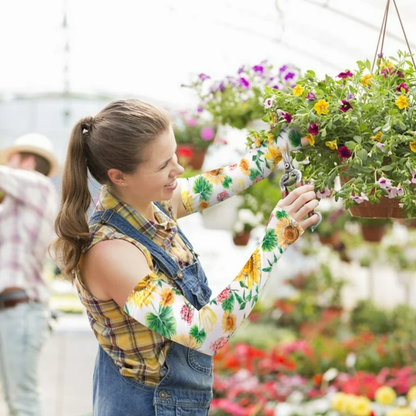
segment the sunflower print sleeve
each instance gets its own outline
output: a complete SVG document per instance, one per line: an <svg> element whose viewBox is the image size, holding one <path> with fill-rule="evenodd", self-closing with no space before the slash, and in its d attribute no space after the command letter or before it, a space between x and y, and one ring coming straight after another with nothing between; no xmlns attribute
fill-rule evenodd
<svg viewBox="0 0 416 416"><path fill-rule="evenodd" d="M150 329L175 342L208 355L215 355L228 341L232 335L251 312L258 299L260 294L266 283L275 264L290 244L297 240L303 232L300 226L283 210L276 207L272 214L264 236L260 245L253 253L243 268L232 282L215 298L199 310L193 307L180 292L152 272L139 283L129 296L125 304L124 310L132 317Z"/></svg>
<svg viewBox="0 0 416 416"><path fill-rule="evenodd" d="M190 178L180 180L182 202L187 212L192 213L203 210L227 199L243 191L252 185L267 177L274 169L278 163L283 159L278 144L279 139L283 139L288 143L291 150L297 149L301 147L301 137L299 133L293 130L287 132L283 130L278 137L268 132L254 133L252 136L253 148L242 159L235 163L223 168L213 170Z"/></svg>

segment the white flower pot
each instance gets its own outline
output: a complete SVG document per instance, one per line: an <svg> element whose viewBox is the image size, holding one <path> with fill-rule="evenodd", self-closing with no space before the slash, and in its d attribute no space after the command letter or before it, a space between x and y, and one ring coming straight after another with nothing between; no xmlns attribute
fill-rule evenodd
<svg viewBox="0 0 416 416"><path fill-rule="evenodd" d="M204 226L209 229L214 229L232 231L234 225L237 220L238 216L238 208L242 202L242 197L237 195L226 200L218 204L208 208L201 212L202 217Z"/></svg>

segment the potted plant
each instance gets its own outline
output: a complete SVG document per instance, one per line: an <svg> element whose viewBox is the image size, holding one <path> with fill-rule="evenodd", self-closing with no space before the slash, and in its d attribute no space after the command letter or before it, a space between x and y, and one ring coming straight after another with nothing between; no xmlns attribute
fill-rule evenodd
<svg viewBox="0 0 416 416"><path fill-rule="evenodd" d="M388 228L391 224L391 221L387 219L360 218L357 218L357 222L358 221L361 227L361 233L364 240L368 242L381 242Z"/></svg>
<svg viewBox="0 0 416 416"><path fill-rule="evenodd" d="M217 126L211 120L207 120L199 114L194 114L187 111L183 111L176 114L173 119L174 133L178 146L177 155L180 163L187 167L197 170L201 168L204 161L205 155L208 148L213 142L216 132Z"/></svg>
<svg viewBox="0 0 416 416"><path fill-rule="evenodd" d="M333 77L327 75L322 80L312 71L308 71L290 91L284 91L267 88L264 100L266 114L263 120L269 123L270 131L255 132L266 138L268 134L279 135L283 127L297 130L299 134L292 134L292 138L299 146L301 137L306 137L310 145L294 153L294 158L301 163L300 167L306 179L313 178L318 190L333 189L335 180L339 174L342 178L342 187L334 193L336 199L341 198L353 216L369 217L394 218L406 216L416 217L416 195L414 187L416 180L416 73L408 54L399 51L397 57L385 58L379 56L376 70L372 72L370 62L358 61L355 71L346 70Z"/></svg>
<svg viewBox="0 0 416 416"><path fill-rule="evenodd" d="M316 230L316 234L317 234L321 243L325 245L330 245L333 247L338 247L341 242L341 234L344 229L345 225L348 220L349 216L346 210L342 208L339 208L331 210L321 211L322 218L322 222Z"/></svg>
<svg viewBox="0 0 416 416"><path fill-rule="evenodd" d="M216 80L205 74L199 74L196 80L192 82L190 86L196 93L200 101L198 109L199 112L205 111L209 113L215 122L239 129L247 128L252 121L260 119L264 116L263 103L263 95L266 87L276 91L290 88L295 85L299 75L299 69L292 65L284 65L277 69L267 61L263 61L254 66L242 65L235 74Z"/></svg>
<svg viewBox="0 0 416 416"><path fill-rule="evenodd" d="M240 246L246 246L250 240L251 232L257 226L261 225L262 216L258 214L254 214L252 210L245 208L239 209L238 214L237 220L233 227L233 241L235 245Z"/></svg>

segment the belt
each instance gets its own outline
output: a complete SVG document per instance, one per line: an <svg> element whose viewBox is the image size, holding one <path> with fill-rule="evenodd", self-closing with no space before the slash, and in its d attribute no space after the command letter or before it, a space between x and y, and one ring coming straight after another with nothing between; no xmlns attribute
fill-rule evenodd
<svg viewBox="0 0 416 416"><path fill-rule="evenodd" d="M13 292L1 295L0 296L0 310L4 310L3 309L15 307L17 304L26 303L30 302L30 298L26 295L24 291L22 291L17 292Z"/></svg>

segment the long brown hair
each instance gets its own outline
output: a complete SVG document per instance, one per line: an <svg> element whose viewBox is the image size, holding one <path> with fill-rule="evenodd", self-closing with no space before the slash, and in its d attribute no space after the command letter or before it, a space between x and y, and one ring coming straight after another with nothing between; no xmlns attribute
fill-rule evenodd
<svg viewBox="0 0 416 416"><path fill-rule="evenodd" d="M106 184L110 185L108 170L114 168L128 174L134 173L145 156L146 147L170 128L170 122L168 116L161 110L147 103L134 99L113 101L94 117L87 117L82 119L74 126L70 137L63 174L61 196L61 206L55 224L55 231L58 237L52 246L55 252L54 256L64 277L73 277L82 253L82 249L89 240L89 229L87 215L92 199L88 186L88 171L102 185Z"/></svg>

